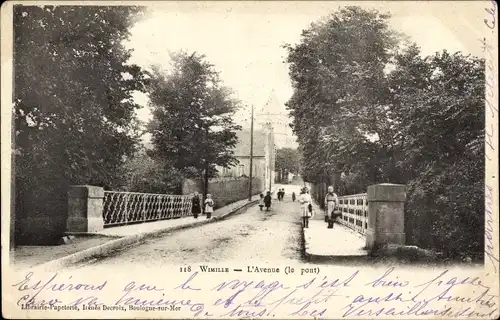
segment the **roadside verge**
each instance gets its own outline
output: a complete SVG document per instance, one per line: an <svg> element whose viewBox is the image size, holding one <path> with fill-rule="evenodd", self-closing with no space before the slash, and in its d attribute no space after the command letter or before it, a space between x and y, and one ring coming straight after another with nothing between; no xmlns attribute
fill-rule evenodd
<svg viewBox="0 0 500 320"><path fill-rule="evenodd" d="M25 268L24 270L35 272L36 271L45 272L58 270L75 264L82 261L91 259L99 256L106 255L113 251L129 246L140 243L143 240L149 238L158 237L164 234L184 229L196 227L211 223L214 223L225 219L232 215L243 212L249 207L257 203L259 200L252 200L233 208L227 212L209 219L194 220L188 223L171 227L167 227L152 231L148 231L133 235L122 237L81 251L29 268ZM14 263L13 268L16 268Z"/></svg>

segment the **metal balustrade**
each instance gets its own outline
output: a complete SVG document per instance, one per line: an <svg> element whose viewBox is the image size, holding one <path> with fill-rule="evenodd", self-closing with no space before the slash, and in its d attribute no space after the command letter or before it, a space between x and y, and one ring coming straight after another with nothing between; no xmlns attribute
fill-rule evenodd
<svg viewBox="0 0 500 320"><path fill-rule="evenodd" d="M339 196L339 209L342 213L342 217L338 221L344 225L364 235L368 226L368 210L367 193L362 193L364 194L359 194L343 196Z"/></svg>
<svg viewBox="0 0 500 320"><path fill-rule="evenodd" d="M192 200L192 196L186 195L177 195L155 194L127 192L104 191L103 211L104 227L114 226L126 224L176 218L191 215Z"/></svg>

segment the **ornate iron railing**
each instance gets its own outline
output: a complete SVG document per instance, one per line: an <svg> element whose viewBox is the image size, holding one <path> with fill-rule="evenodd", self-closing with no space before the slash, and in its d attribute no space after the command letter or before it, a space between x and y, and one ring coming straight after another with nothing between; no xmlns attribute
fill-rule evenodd
<svg viewBox="0 0 500 320"><path fill-rule="evenodd" d="M105 191L104 194L103 213L104 225L106 227L142 222L176 218L191 215L192 197L185 195L177 195L155 194L127 192Z"/></svg>
<svg viewBox="0 0 500 320"><path fill-rule="evenodd" d="M364 235L368 226L368 209L367 194L366 193L362 194L359 194L343 196L339 196L339 208L342 213L342 217L339 220L339 222L348 227Z"/></svg>

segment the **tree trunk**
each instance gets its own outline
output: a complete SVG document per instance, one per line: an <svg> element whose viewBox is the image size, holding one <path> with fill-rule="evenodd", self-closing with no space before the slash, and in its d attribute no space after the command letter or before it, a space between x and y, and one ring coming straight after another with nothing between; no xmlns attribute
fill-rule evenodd
<svg viewBox="0 0 500 320"><path fill-rule="evenodd" d="M203 191L203 201L205 200L208 193L208 189L209 171L209 165L208 160L205 165L204 181L203 186L204 190Z"/></svg>
<svg viewBox="0 0 500 320"><path fill-rule="evenodd" d="M205 207L204 202L208 193L208 189L209 171L208 173L209 167L209 163L208 159L209 158L205 158L205 170L204 174L203 193L203 211L204 213ZM205 141L208 141L209 129L207 126L205 129ZM207 157L208 152L205 149L205 157Z"/></svg>

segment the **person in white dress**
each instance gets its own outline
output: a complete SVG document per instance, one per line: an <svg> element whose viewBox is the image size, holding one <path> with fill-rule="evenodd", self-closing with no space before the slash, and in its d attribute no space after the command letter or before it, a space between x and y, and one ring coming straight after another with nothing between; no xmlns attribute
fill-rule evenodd
<svg viewBox="0 0 500 320"><path fill-rule="evenodd" d="M337 207L339 203L338 200L338 196L334 192L333 186L329 186L328 188L328 192L325 197L325 222L328 222L328 228L333 228L334 221L335 217L334 216L334 212Z"/></svg>
<svg viewBox="0 0 500 320"><path fill-rule="evenodd" d="M312 211L310 206L312 205L312 200L307 188L306 186L299 197L299 202L301 206L303 225L304 228L308 228L309 219L312 215Z"/></svg>
<svg viewBox="0 0 500 320"><path fill-rule="evenodd" d="M208 220L209 219L210 219L212 214L214 210L214 202L212 198L211 194L207 194L205 202L204 201L205 207L205 212Z"/></svg>

